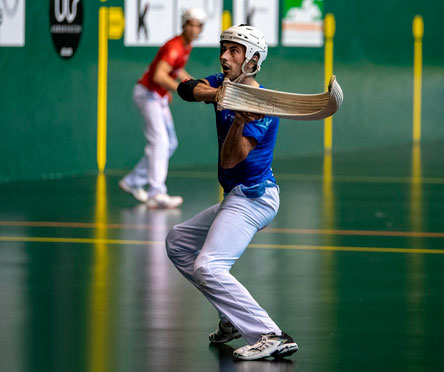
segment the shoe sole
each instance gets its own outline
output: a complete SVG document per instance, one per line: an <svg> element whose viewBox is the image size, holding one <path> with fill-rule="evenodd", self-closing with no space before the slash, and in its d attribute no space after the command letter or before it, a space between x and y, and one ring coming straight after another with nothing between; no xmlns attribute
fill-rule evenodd
<svg viewBox="0 0 444 372"><path fill-rule="evenodd" d="M283 358L291 355L298 351L298 345L295 343L288 343L283 345L282 346L282 347L271 354L272 357L277 358Z"/></svg>
<svg viewBox="0 0 444 372"><path fill-rule="evenodd" d="M278 358L283 358L289 356L298 351L298 345L295 343L286 343L288 344L283 344L270 354L258 356L252 356L248 357L234 353L232 354L237 358L243 360L258 360L267 358L271 357Z"/></svg>
<svg viewBox="0 0 444 372"><path fill-rule="evenodd" d="M231 341L235 339L237 339L241 337L241 334L239 333L234 333L236 334L232 334L231 336L221 340L213 340L210 335L209 338L209 339L211 343L218 344L223 344Z"/></svg>

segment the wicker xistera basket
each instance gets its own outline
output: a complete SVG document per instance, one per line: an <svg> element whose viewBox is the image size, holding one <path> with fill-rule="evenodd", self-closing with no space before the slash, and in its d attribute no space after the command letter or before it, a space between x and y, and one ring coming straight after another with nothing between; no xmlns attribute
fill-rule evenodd
<svg viewBox="0 0 444 372"><path fill-rule="evenodd" d="M254 87L237 83L233 83L228 80L223 82L221 90L217 97L218 110L229 109L235 111L241 111L267 115L296 120L319 120L324 119L334 114L339 108L343 101L343 92L334 75L330 79L327 92L316 94L303 94L289 93Z"/></svg>

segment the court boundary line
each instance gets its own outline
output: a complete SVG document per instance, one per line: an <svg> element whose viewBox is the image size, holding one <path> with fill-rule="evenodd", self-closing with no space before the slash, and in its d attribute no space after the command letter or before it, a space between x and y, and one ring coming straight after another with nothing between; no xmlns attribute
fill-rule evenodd
<svg viewBox="0 0 444 372"><path fill-rule="evenodd" d="M444 177L430 177L392 176L376 176L342 175L332 176L332 181L335 182L366 183L410 183L413 181L418 181L423 184L444 184ZM309 181L323 181L325 177L321 174L302 174L280 173L277 177L277 181L283 180L284 181L292 180ZM172 177L194 178L207 179L212 179L215 177L215 173L211 172L195 171L171 171L168 175Z"/></svg>
<svg viewBox="0 0 444 372"><path fill-rule="evenodd" d="M422 254L444 254L444 249L403 248L366 247L353 247L331 246L296 245L268 244L252 243L246 248L261 249L278 249L295 250L318 251L358 252L375 253L399 253ZM53 243L95 244L124 245L137 245L141 246L148 245L164 245L164 241L125 240L111 239L81 238L65 238L43 237L31 237L9 236L0 236L0 242L18 242Z"/></svg>
<svg viewBox="0 0 444 372"><path fill-rule="evenodd" d="M291 228L268 227L260 232L267 233L276 233L310 235L334 235L367 236L407 237L432 238L444 238L444 233L436 232L391 231L377 230L350 230L328 229ZM161 226L142 224L109 224L90 222L62 222L40 221L0 221L0 227L4 226L17 227L29 227L80 228L105 229L121 229L144 230L164 230L165 226ZM173 226L168 225L168 229Z"/></svg>

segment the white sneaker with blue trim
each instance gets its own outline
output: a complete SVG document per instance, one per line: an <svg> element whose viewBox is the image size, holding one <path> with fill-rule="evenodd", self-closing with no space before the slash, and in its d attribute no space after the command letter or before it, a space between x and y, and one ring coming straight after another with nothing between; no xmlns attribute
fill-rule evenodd
<svg viewBox="0 0 444 372"><path fill-rule="evenodd" d="M280 336L273 333L263 335L259 341L252 345L248 345L240 348L234 351L233 354L236 358L244 360L254 360L266 358L268 357L281 358L288 356L298 351L298 346L288 334L284 333Z"/></svg>

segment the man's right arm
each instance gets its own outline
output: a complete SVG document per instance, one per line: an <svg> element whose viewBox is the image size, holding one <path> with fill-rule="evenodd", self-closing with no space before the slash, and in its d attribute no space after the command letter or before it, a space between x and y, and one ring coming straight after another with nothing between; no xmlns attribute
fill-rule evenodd
<svg viewBox="0 0 444 372"><path fill-rule="evenodd" d="M177 88L178 84L169 74L173 69L173 67L167 62L163 60L160 60L156 67L153 78L153 81L158 84L164 88L168 90L175 91Z"/></svg>
<svg viewBox="0 0 444 372"><path fill-rule="evenodd" d="M190 80L180 83L177 89L179 96L183 99L190 102L196 101L215 102L216 100L216 93L218 89L211 87L206 79L202 79L198 80Z"/></svg>

